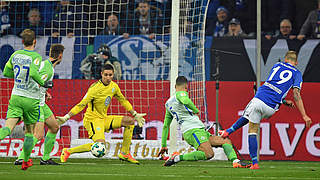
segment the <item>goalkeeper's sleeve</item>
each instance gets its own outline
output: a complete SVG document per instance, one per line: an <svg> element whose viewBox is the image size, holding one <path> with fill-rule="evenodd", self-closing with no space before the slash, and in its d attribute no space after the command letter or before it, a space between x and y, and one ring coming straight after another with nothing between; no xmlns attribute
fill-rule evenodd
<svg viewBox="0 0 320 180"><path fill-rule="evenodd" d="M161 147L167 147L167 141L169 129L170 125L172 121L173 117L167 109L166 111L165 118L163 128L161 142L162 142L161 145L162 143Z"/></svg>
<svg viewBox="0 0 320 180"><path fill-rule="evenodd" d="M176 93L177 100L183 104L189 109L191 109L193 113L197 114L199 111L198 109L191 100L188 96L188 93L184 91L180 91Z"/></svg>

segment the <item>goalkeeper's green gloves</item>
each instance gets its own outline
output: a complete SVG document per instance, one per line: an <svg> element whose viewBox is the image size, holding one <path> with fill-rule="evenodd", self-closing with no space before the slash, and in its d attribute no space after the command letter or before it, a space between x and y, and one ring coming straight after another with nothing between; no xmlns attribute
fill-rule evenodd
<svg viewBox="0 0 320 180"><path fill-rule="evenodd" d="M60 126L61 125L65 123L66 121L70 119L70 115L68 114L66 114L66 115L62 117L60 116L55 117L57 118L57 121Z"/></svg>
<svg viewBox="0 0 320 180"><path fill-rule="evenodd" d="M146 113L141 113L141 114L136 112L135 110L132 115L133 115L134 119L138 122L139 127L143 127L143 126L145 123L145 119L142 117L146 115Z"/></svg>

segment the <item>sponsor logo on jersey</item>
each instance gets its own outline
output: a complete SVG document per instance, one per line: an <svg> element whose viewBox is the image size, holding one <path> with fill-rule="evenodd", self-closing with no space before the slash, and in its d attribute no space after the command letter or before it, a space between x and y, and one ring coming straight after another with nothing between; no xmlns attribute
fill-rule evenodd
<svg viewBox="0 0 320 180"><path fill-rule="evenodd" d="M40 59L38 58L37 57L34 61L35 66L36 65L39 65L40 63Z"/></svg>
<svg viewBox="0 0 320 180"><path fill-rule="evenodd" d="M47 80L48 76L49 75L45 74L43 75L42 75L41 79L43 80Z"/></svg>
<svg viewBox="0 0 320 180"><path fill-rule="evenodd" d="M108 106L109 105L111 101L111 97L109 96L108 96L105 101L105 106Z"/></svg>

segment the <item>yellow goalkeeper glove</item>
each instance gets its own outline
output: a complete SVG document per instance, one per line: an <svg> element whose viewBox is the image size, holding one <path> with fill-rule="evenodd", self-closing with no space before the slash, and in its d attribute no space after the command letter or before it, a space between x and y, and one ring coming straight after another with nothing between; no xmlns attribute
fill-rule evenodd
<svg viewBox="0 0 320 180"><path fill-rule="evenodd" d="M66 114L66 115L62 117L60 116L55 117L57 118L57 121L60 126L61 125L65 123L66 121L70 119L70 115L68 114Z"/></svg>
<svg viewBox="0 0 320 180"><path fill-rule="evenodd" d="M143 126L145 123L145 119L142 117L146 115L146 113L141 113L141 114L136 112L135 110L132 115L134 116L134 118L138 123L139 127L143 127Z"/></svg>

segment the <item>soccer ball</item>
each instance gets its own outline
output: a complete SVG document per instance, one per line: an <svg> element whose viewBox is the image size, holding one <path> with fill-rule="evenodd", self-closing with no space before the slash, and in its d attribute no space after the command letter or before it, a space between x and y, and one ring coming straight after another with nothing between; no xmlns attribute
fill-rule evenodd
<svg viewBox="0 0 320 180"><path fill-rule="evenodd" d="M106 149L104 143L100 142L95 142L91 147L91 151L92 155L99 158L104 156L106 152Z"/></svg>

